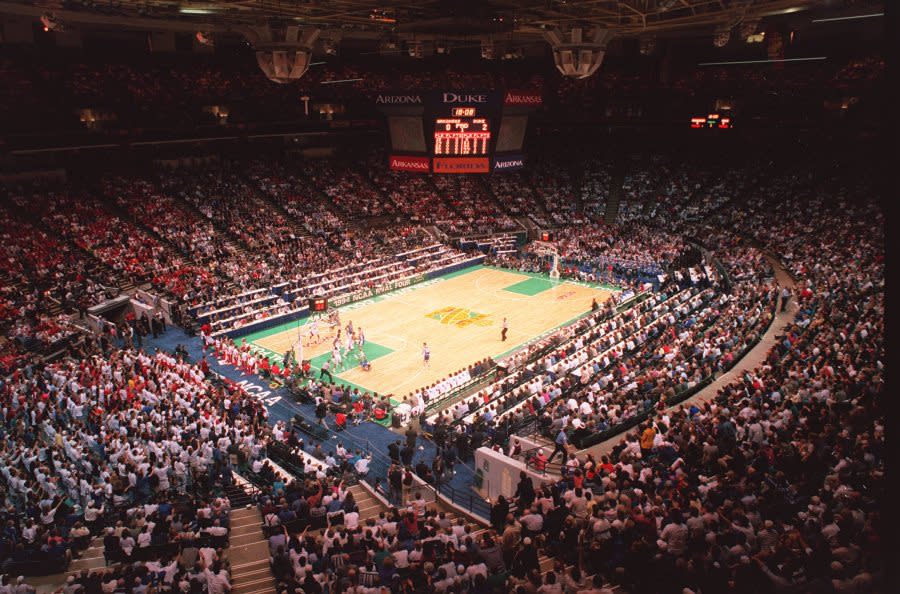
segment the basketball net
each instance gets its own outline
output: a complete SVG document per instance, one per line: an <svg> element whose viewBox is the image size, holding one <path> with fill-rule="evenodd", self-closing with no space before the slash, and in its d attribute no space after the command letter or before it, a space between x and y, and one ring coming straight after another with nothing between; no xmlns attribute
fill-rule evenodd
<svg viewBox="0 0 900 594"><path fill-rule="evenodd" d="M534 241L530 247L530 251L540 256L552 257L552 265L549 274L551 279L560 279L559 264L559 254L556 248L551 244L540 241Z"/></svg>

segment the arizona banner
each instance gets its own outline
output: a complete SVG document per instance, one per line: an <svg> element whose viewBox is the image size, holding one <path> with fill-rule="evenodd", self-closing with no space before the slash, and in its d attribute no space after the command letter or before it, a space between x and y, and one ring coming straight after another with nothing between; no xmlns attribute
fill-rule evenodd
<svg viewBox="0 0 900 594"><path fill-rule="evenodd" d="M493 171L507 171L518 170L524 168L524 156L520 155L508 155L504 156L499 156L494 158Z"/></svg>

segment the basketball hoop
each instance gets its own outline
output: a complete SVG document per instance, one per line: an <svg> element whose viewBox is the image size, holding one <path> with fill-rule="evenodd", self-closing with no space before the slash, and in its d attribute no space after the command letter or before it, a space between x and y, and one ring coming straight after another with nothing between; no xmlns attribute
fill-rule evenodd
<svg viewBox="0 0 900 594"><path fill-rule="evenodd" d="M553 245L546 242L538 241L534 241L530 246L529 251L543 257L544 256L552 258L552 263L549 275L551 279L560 279L559 264L559 254L557 249Z"/></svg>

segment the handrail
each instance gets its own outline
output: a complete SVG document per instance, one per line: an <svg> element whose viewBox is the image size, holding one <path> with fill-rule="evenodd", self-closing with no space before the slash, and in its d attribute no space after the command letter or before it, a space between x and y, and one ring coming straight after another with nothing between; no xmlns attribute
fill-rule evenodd
<svg viewBox="0 0 900 594"><path fill-rule="evenodd" d="M547 406L554 402L558 402L568 397L573 391L582 388L577 381L570 389L560 394L560 396L547 403ZM525 396L505 410L509 410L520 405L524 402L528 400L531 396ZM654 307L658 307L662 304L666 303L676 296L672 296ZM533 415L529 415L526 417L537 423L537 417ZM636 331L627 336L631 336L638 331ZM691 296L687 301L694 299ZM611 360L610 365L614 364ZM623 337L622 342L626 339ZM658 319L653 322L656 323Z"/></svg>
<svg viewBox="0 0 900 594"><path fill-rule="evenodd" d="M649 410L645 410L602 432L593 434L576 446L582 450L612 438L625 432L652 417L655 412L655 407ZM680 404L698 393L712 383L717 377L716 372L702 379L694 386L676 394L674 398L666 401L669 407ZM722 374L726 373L740 362L759 342L775 320L775 316L773 314L767 326L754 341L750 343L732 360L731 364L721 370ZM770 313L774 313L777 303L775 299L770 307Z"/></svg>
<svg viewBox="0 0 900 594"><path fill-rule="evenodd" d="M455 388L449 392L433 400L426 403L425 412L429 412L448 403L452 404L455 398L465 397L480 389L485 381L490 381L496 378L498 367L495 361L493 365L476 376L471 378L468 382Z"/></svg>
<svg viewBox="0 0 900 594"><path fill-rule="evenodd" d="M522 453L524 458L523 462L526 468L540 474L545 475L549 474L563 476L565 465L565 455L562 463L553 462L544 462L542 466L535 455L525 456L525 454L532 453L543 448L543 446L538 446Z"/></svg>
<svg viewBox="0 0 900 594"><path fill-rule="evenodd" d="M433 493L435 497L439 494L448 499L454 504L459 506L472 514L487 520L490 516L490 504L483 498L479 496L470 489L463 490L453 487L449 482L439 481L436 485L428 482L412 471L414 475L422 482L416 488L423 488ZM382 475L387 481L388 471L392 462L389 457L372 447L371 443L366 441L367 451L373 455L370 465L368 476L379 475L374 477L375 484L380 483Z"/></svg>

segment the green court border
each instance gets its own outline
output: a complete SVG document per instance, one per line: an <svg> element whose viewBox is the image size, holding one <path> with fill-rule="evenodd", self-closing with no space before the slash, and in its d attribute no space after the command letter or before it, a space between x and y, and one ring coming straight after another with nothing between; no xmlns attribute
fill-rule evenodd
<svg viewBox="0 0 900 594"><path fill-rule="evenodd" d="M351 306L355 309L370 301L376 303L389 298L401 291L407 291L422 284L451 279L484 269L494 270L542 280L548 280L556 286L570 284L612 291L622 291L621 287L605 283L594 283L561 279L550 279L549 274L522 271L495 266L479 264L445 274L432 279L426 279L414 284L343 305L336 308L340 313ZM283 353L277 353L254 342L256 340L284 332L292 328L302 327L307 324L310 318L305 317L234 338L236 343L245 339L252 348L267 355L271 362L282 363ZM549 335L563 327L574 323L592 313L588 311L572 318L497 355L489 355L496 360L505 357L520 349ZM334 384L373 394L378 392L347 380L334 373ZM311 364L310 368L311 378L318 379L320 368ZM392 398L394 405L400 402Z"/></svg>

